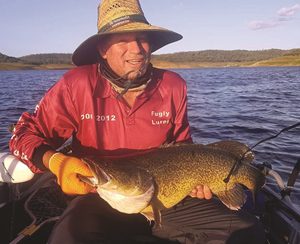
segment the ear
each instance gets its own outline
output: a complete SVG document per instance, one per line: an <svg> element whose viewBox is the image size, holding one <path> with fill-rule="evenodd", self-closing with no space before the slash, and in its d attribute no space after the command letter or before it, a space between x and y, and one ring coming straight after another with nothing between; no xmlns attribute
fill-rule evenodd
<svg viewBox="0 0 300 244"><path fill-rule="evenodd" d="M105 42L100 42L96 45L98 46L96 47L99 54L103 59L106 59L106 55L107 57L106 53L107 49L105 44L103 43Z"/></svg>

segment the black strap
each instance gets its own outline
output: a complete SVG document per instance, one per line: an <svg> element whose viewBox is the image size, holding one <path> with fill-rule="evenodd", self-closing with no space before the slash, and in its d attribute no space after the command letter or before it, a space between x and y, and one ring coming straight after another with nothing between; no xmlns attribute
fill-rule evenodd
<svg viewBox="0 0 300 244"><path fill-rule="evenodd" d="M135 88L147 83L152 76L152 74L153 68L151 63L150 62L145 73L140 77L139 77L135 80L129 81L126 76L122 77L121 77L114 72L108 64L106 60L100 59L99 69L99 73L118 87L126 89Z"/></svg>

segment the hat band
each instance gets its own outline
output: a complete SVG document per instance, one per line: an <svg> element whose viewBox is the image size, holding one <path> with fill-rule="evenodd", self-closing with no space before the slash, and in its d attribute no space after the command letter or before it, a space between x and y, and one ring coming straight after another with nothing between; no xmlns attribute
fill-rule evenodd
<svg viewBox="0 0 300 244"><path fill-rule="evenodd" d="M143 15L139 15L133 15L123 16L119 18L113 20L98 30L98 34L99 33L105 32L118 26L126 24L132 22L138 22L142 23L149 24L145 17Z"/></svg>

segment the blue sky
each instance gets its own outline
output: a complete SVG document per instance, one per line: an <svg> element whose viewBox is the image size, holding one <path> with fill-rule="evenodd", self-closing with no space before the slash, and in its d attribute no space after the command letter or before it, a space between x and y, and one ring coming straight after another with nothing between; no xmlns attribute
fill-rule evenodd
<svg viewBox="0 0 300 244"><path fill-rule="evenodd" d="M155 53L170 53L182 51L190 51L212 49L232 50L236 49L259 50L273 48L287 49L300 48L300 0L254 0L250 1L230 0L141 0L142 7L148 20L151 24L161 26L178 32L184 36L183 40L169 45L161 49ZM0 52L10 56L20 57L24 55L40 53L72 53L80 43L90 36L96 33L97 9L99 0L0 0Z"/></svg>

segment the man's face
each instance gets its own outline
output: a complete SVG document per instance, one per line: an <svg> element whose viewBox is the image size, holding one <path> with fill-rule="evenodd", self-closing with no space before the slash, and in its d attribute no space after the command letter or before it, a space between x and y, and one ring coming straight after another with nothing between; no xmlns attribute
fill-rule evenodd
<svg viewBox="0 0 300 244"><path fill-rule="evenodd" d="M102 57L106 60L108 64L115 73L121 77L130 80L134 80L141 76L145 73L147 68L150 61L151 50L149 42L146 34L142 33L125 33L123 34L115 34L108 37L103 42L98 45L98 51Z"/></svg>

